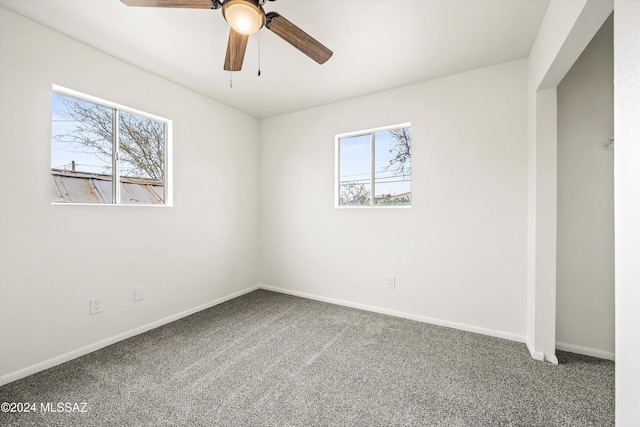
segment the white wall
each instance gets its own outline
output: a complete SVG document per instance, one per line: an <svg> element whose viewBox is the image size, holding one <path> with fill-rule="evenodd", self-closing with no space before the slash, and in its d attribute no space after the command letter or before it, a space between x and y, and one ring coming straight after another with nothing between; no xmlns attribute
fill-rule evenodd
<svg viewBox="0 0 640 427"><path fill-rule="evenodd" d="M260 238L260 277L263 284L288 291L377 309L523 341L525 332L526 290L526 60L520 60L261 121L260 130ZM335 163L335 134L407 122L413 123L413 207L409 209L334 209ZM386 289L386 275L397 276L397 289Z"/></svg>
<svg viewBox="0 0 640 427"><path fill-rule="evenodd" d="M0 8L0 123L0 237L0 378L6 382L104 345L115 337L123 338L126 334L257 285L257 120L118 60ZM51 206L50 201L50 147L51 87L53 83L174 120L174 208L93 206ZM104 296L104 313L89 317L89 297ZM146 300L133 304L133 287L144 286Z"/></svg>
<svg viewBox="0 0 640 427"><path fill-rule="evenodd" d="M611 16L605 23L558 86L558 191L556 337L558 349L612 359L614 355L614 268L613 151L603 151L613 131L613 18Z"/></svg>
<svg viewBox="0 0 640 427"><path fill-rule="evenodd" d="M616 333L616 426L635 426L640 418L640 406L637 401L640 394L640 166L640 2L633 0L616 0L614 24L615 132L616 139L614 183L615 193L615 227Z"/></svg>

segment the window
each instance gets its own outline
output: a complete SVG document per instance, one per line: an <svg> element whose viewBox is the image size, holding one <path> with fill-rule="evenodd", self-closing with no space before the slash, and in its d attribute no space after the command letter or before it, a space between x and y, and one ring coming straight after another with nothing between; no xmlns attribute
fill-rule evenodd
<svg viewBox="0 0 640 427"><path fill-rule="evenodd" d="M75 203L141 205L170 205L168 179L168 153L171 122L165 119L124 107L59 87L54 86L52 98L51 177L51 202L64 204Z"/></svg>
<svg viewBox="0 0 640 427"><path fill-rule="evenodd" d="M395 126L339 135L336 137L337 167L338 185L336 197L336 206L411 206L411 124L404 124Z"/></svg>

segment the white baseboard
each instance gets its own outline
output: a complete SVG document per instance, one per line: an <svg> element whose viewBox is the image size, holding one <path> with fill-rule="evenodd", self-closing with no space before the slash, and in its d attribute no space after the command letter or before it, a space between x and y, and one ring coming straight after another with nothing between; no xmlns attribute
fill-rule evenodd
<svg viewBox="0 0 640 427"><path fill-rule="evenodd" d="M587 347L566 343L560 342L556 342L556 349L573 353L594 357L608 360L615 361L615 354L616 353Z"/></svg>
<svg viewBox="0 0 640 427"><path fill-rule="evenodd" d="M281 288L260 284L258 288L262 289L287 294L300 297L329 303L392 316L451 328L509 340L524 343L526 336L517 334L501 331L460 323L413 314L384 308L337 299Z"/></svg>
<svg viewBox="0 0 640 427"><path fill-rule="evenodd" d="M544 357L544 361L549 362L555 365L558 365L559 363L559 362L555 354L553 355L546 355L545 353Z"/></svg>
<svg viewBox="0 0 640 427"><path fill-rule="evenodd" d="M531 356L534 360L543 361L545 360L545 354L541 352L535 351L533 346L529 340L530 339L526 339L526 345L529 352Z"/></svg>
<svg viewBox="0 0 640 427"><path fill-rule="evenodd" d="M4 375L0 377L0 386L14 381L72 360L110 345L148 331L198 312L209 308L253 291L257 290L260 287L256 285L209 302L184 311L147 324L94 343L86 346L52 358Z"/></svg>
<svg viewBox="0 0 640 427"><path fill-rule="evenodd" d="M535 360L548 362L557 365L559 364L558 360L555 354L549 355L539 351L536 351L531 343L527 337L526 342L527 348L530 353L531 357Z"/></svg>
<svg viewBox="0 0 640 427"><path fill-rule="evenodd" d="M615 359L615 353L566 343L556 342L555 345L556 350L560 350L593 357L614 361ZM547 355L541 352L536 352L527 338L526 343L527 347L533 359L543 361L547 361L557 365L559 362L556 355Z"/></svg>
<svg viewBox="0 0 640 427"><path fill-rule="evenodd" d="M374 306L281 288L259 284L195 307L105 339L13 372L0 376L0 386L69 361L123 340L148 331L235 298L258 289L263 289L271 291L363 310L451 328L509 340L517 342L525 343L533 359L538 360L544 360L557 364L557 359L553 356L546 355L540 352L535 352L528 339L523 335L496 330L408 313ZM615 353L564 343L556 343L557 349L609 360L615 360Z"/></svg>

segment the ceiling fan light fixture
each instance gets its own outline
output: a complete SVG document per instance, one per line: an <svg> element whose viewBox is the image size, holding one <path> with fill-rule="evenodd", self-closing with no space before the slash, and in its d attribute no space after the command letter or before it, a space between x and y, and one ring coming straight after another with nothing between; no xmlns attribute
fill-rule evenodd
<svg viewBox="0 0 640 427"><path fill-rule="evenodd" d="M263 10L256 0L228 0L224 2L222 10L224 18L235 31L241 34L250 35L258 31L265 24L265 16Z"/></svg>

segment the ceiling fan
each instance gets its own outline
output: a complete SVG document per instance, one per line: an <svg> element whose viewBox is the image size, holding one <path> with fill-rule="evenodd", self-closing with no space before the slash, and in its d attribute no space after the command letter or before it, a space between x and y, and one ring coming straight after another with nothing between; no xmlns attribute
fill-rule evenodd
<svg viewBox="0 0 640 427"><path fill-rule="evenodd" d="M241 71L249 35L255 33L264 26L318 63L323 64L332 56L333 52L295 25L276 12L265 13L262 7L268 0L120 0L127 6L163 7L172 8L217 9L222 8L222 14L230 26L230 30L224 66L225 71Z"/></svg>

